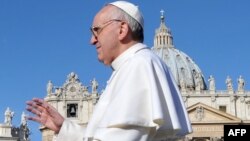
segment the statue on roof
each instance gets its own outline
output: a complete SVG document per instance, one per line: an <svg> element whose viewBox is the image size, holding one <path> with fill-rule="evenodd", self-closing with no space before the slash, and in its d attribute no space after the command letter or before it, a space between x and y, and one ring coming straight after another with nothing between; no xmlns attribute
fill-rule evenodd
<svg viewBox="0 0 250 141"><path fill-rule="evenodd" d="M195 90L198 91L202 90L204 88L203 83L203 81L201 73L194 72L195 80Z"/></svg>
<svg viewBox="0 0 250 141"><path fill-rule="evenodd" d="M233 87L232 80L229 75L228 77L227 75L226 81L225 82L227 86L227 90L229 91L233 91Z"/></svg>
<svg viewBox="0 0 250 141"><path fill-rule="evenodd" d="M213 76L211 75L210 75L208 80L209 84L209 90L211 91L215 91L215 80Z"/></svg>
<svg viewBox="0 0 250 141"><path fill-rule="evenodd" d="M95 79L95 78L91 81L92 89L92 93L96 93L97 92L98 84L98 83Z"/></svg>
<svg viewBox="0 0 250 141"><path fill-rule="evenodd" d="M26 115L23 111L21 117L21 125L27 125L27 122Z"/></svg>
<svg viewBox="0 0 250 141"><path fill-rule="evenodd" d="M59 97L62 93L63 89L64 88L58 87L56 88L55 89L55 95Z"/></svg>
<svg viewBox="0 0 250 141"><path fill-rule="evenodd" d="M14 112L9 109L11 108L8 107L5 112L5 119L4 123L11 126L12 124L12 119L14 115Z"/></svg>
<svg viewBox="0 0 250 141"><path fill-rule="evenodd" d="M51 95L53 91L53 82L52 84L51 80L49 80L47 86L47 95Z"/></svg>
<svg viewBox="0 0 250 141"><path fill-rule="evenodd" d="M19 130L20 128L19 132L19 136L21 140L22 141L30 141L29 136L31 134L29 129L28 126L25 112L22 112L21 119L21 124Z"/></svg>
<svg viewBox="0 0 250 141"><path fill-rule="evenodd" d="M72 72L66 77L68 78L67 82L77 82L75 81L79 82L79 80L78 75L73 72Z"/></svg>
<svg viewBox="0 0 250 141"><path fill-rule="evenodd" d="M245 83L243 77L240 75L238 79L238 91L244 91L244 87Z"/></svg>

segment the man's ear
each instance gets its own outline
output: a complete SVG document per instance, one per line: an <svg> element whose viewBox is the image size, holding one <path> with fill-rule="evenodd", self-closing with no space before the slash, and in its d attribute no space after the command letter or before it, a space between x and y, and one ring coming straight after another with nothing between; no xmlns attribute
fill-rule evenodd
<svg viewBox="0 0 250 141"><path fill-rule="evenodd" d="M128 36L129 30L129 26L126 22L122 22L120 26L120 29L118 39L120 40L124 40L122 39L126 38L127 34Z"/></svg>

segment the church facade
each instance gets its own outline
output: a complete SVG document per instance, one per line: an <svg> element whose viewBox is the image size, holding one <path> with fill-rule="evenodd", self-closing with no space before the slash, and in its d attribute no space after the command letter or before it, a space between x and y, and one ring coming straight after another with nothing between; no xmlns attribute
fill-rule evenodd
<svg viewBox="0 0 250 141"><path fill-rule="evenodd" d="M165 18L162 10L160 20L160 27L155 30L154 45L151 49L164 60L172 72L180 90L192 124L193 132L185 137L183 138L175 137L177 138L166 139L167 141L174 140L197 141L223 141L224 125L250 125L250 91L246 91L244 88L245 85L244 78L240 75L237 81L238 85L235 90L232 84L232 80L229 75L225 81L227 89L225 90L216 90L215 78L210 74L207 85L201 70L198 66L188 55L174 47L172 33L165 23ZM84 86L80 81L77 74L73 72L68 75L64 85L60 87L54 87L51 81L48 82L47 89L47 95L44 99L54 106L64 117L73 121L83 126L87 125L88 121L91 117L93 109L101 94L98 90L98 83L94 78L91 82L91 87ZM42 133L42 141L52 141L53 132L42 126L40 129Z"/></svg>
<svg viewBox="0 0 250 141"><path fill-rule="evenodd" d="M170 69L173 74L178 85L180 90L192 124L193 131L194 132L186 136L185 140L200 141L222 141L224 134L224 125L244 125L242 124L250 125L250 92L244 89L245 83L243 77L239 75L237 89L234 89L232 80L229 75L225 81L226 86L227 90L216 90L215 79L211 74L209 77L207 86L201 70L198 66L188 55L181 51L175 48L173 42L173 38L170 29L166 26L164 16L162 10L160 27L155 31L154 44L152 50L159 56L163 59Z"/></svg>
<svg viewBox="0 0 250 141"><path fill-rule="evenodd" d="M97 90L98 88L98 83L94 78L91 82L91 88L88 87L90 86L85 86L81 83L79 78L78 75L73 72L71 72L67 77L67 78L63 86L59 87L55 87L52 82L53 81L49 81L47 85L47 95L45 98L45 100L58 110L60 114L66 118L75 122L82 126L86 126L93 112L93 109L97 102L99 98L100 94ZM52 141L54 133L50 130L43 126L39 128L42 133L42 141Z"/></svg>

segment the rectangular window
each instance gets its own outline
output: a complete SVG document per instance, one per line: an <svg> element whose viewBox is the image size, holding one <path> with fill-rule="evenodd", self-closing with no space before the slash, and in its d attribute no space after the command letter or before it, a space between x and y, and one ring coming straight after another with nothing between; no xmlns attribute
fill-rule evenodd
<svg viewBox="0 0 250 141"><path fill-rule="evenodd" d="M71 104L67 104L67 117L70 118L77 118L78 116L78 104L74 103L69 103Z"/></svg>
<svg viewBox="0 0 250 141"><path fill-rule="evenodd" d="M219 106L219 110L223 112L226 112L226 106Z"/></svg>

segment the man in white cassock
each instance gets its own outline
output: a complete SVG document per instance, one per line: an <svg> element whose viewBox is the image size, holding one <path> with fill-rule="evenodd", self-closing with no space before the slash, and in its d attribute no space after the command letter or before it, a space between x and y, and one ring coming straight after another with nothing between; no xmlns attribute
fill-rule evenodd
<svg viewBox="0 0 250 141"><path fill-rule="evenodd" d="M96 106L93 114L86 128L82 127L75 123L63 118L53 107L41 99L35 98L27 103L27 110L35 114L33 117L28 117L29 120L37 121L55 132L55 136L54 140L59 141L160 141L160 139L165 139L174 135L179 136L184 136L192 131L189 119L183 101L173 77L169 71L165 63L146 46L142 44L144 36L143 33L144 23L142 15L137 6L131 3L123 1L117 1L106 5L98 12L93 21L92 31L91 44L95 45L99 60L113 69L113 73L108 81L107 85Z"/></svg>

